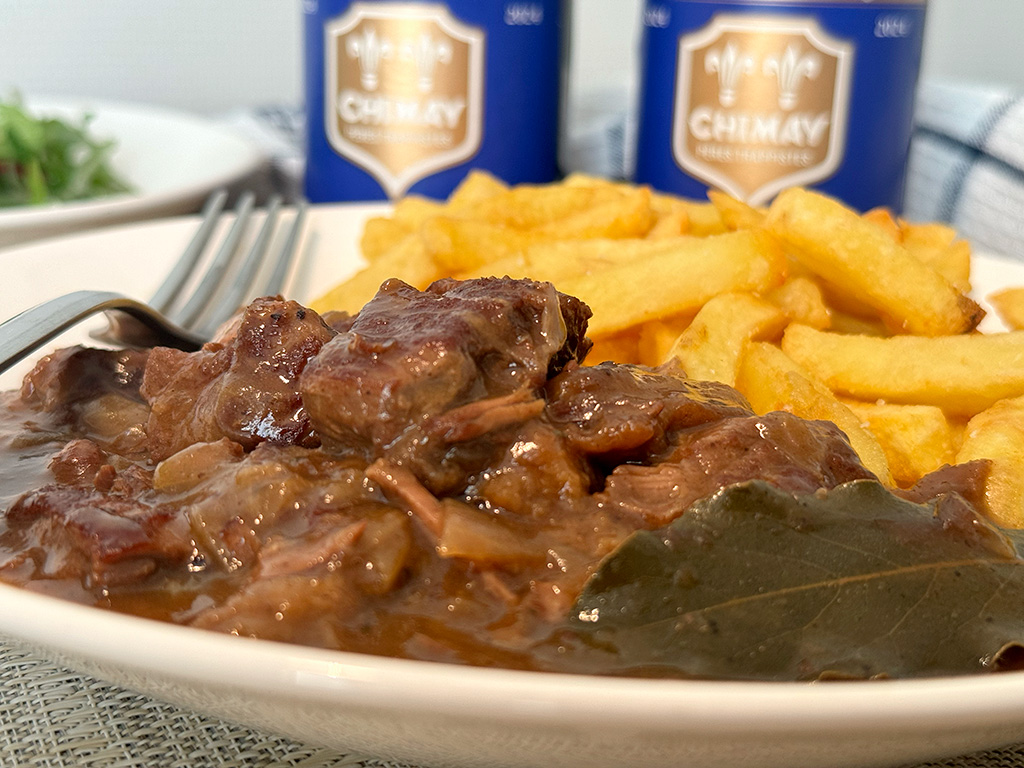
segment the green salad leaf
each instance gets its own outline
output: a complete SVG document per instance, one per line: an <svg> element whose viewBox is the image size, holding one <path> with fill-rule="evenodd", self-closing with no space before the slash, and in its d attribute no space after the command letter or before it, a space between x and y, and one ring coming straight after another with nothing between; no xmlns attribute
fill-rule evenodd
<svg viewBox="0 0 1024 768"><path fill-rule="evenodd" d="M86 115L77 123L52 117L36 117L29 113L17 99L0 103L0 207L31 205L88 199L131 190L129 185L110 168L109 159L114 147L114 141L96 139L88 129L93 116Z"/></svg>
<svg viewBox="0 0 1024 768"><path fill-rule="evenodd" d="M575 644L615 660L621 673L762 680L805 680L949 675L1020 667L1024 642L1024 563L1017 553L1016 531L1003 531L978 517L958 495L945 495L926 505L900 499L874 481L853 481L825 493L796 497L759 480L730 487L697 503L663 530L637 532L605 560L579 597L569 624Z"/></svg>

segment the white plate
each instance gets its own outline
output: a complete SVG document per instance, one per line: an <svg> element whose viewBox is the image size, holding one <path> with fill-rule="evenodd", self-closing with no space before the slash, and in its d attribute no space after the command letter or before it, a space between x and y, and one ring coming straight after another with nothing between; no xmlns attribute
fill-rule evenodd
<svg viewBox="0 0 1024 768"><path fill-rule="evenodd" d="M87 201L0 208L0 247L38 238L99 226L157 216L187 213L196 210L209 192L245 178L259 169L266 161L265 154L249 140L233 131L197 116L147 105L96 101L80 102L40 99L27 101L27 108L34 114L78 120L85 112L94 115L89 132L98 138L115 140L116 146L111 155L111 166L133 187L132 192Z"/></svg>
<svg viewBox="0 0 1024 768"><path fill-rule="evenodd" d="M817 684L706 682L614 679L482 669L372 657L244 639L119 615L0 585L0 632L76 669L185 707L314 743L417 763L460 766L587 766L685 766L782 768L898 765L1024 741L1024 675L1019 673L939 679ZM5 278L0 285L0 305L8 312L76 287L120 288L143 297L188 239L196 220L190 217L112 229L0 253ZM356 267L355 244L364 217L380 207L342 205L311 210L307 260L293 282L293 296L306 300ZM1007 283L1024 284L1024 266L981 257L974 275L980 294Z"/></svg>

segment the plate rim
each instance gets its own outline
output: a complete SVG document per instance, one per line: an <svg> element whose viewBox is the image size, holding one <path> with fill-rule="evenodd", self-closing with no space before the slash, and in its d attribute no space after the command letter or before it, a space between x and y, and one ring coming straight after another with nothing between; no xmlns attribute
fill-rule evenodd
<svg viewBox="0 0 1024 768"><path fill-rule="evenodd" d="M519 724L546 724L556 715L562 725L616 727L643 725L649 730L688 729L725 734L781 729L804 731L826 727L850 733L877 728L905 727L912 722L955 726L1019 724L1024 734L1024 672L867 681L831 681L827 683L656 679L526 671L404 659L316 648L214 632L88 606L0 582L0 601L36 621L3 619L0 634L54 653L60 661L79 659L89 665L116 665L126 672L151 673L187 684L210 685L337 706L353 706L491 721L498 716ZM445 696L435 694L442 685Z"/></svg>
<svg viewBox="0 0 1024 768"><path fill-rule="evenodd" d="M239 131L203 115L145 102L42 95L24 100L27 107L35 112L72 113L76 114L91 113L116 120L140 117L159 120L169 125L180 125L232 143L236 154L234 161L217 172L171 188L143 194L121 193L88 200L50 203L39 206L19 206L0 208L0 236L53 228L59 234L63 227L97 221L120 220L179 203L200 199L219 187L227 186L257 171L271 159L269 153Z"/></svg>

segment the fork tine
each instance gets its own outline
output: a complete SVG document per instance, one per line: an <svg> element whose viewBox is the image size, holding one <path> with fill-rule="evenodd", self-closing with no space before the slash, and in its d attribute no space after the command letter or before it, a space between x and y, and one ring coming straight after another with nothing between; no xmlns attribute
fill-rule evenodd
<svg viewBox="0 0 1024 768"><path fill-rule="evenodd" d="M296 204L296 212L282 248L279 254L272 273L259 290L260 295L275 295L281 293L287 277L288 270L291 265L293 256L297 247L308 208L306 201L302 200Z"/></svg>
<svg viewBox="0 0 1024 768"><path fill-rule="evenodd" d="M246 192L235 209L235 220L211 264L176 319L148 304L141 304L122 295L105 292L81 291L49 301L0 324L0 372L68 327L100 311L108 315L108 328L102 332L93 331L90 335L102 341L142 347L163 344L186 350L196 350L212 333L199 334L193 329L197 320L210 315L208 323L211 333L238 309L257 276L270 269L272 274L256 289L262 294L280 292L298 245L307 207L304 202L298 203L290 228L282 233L283 245L273 264L266 264L266 256L282 203L278 197L268 203L266 217L245 260L236 271L234 285L223 291L220 282L233 265L255 204L255 195ZM179 290L190 282L190 276L218 223L227 193L213 195L204 207L204 219L189 245L151 301L162 309L174 304ZM211 306L213 298L226 290L229 295L216 307Z"/></svg>
<svg viewBox="0 0 1024 768"><path fill-rule="evenodd" d="M184 252L147 304L161 312L166 313L194 269L215 228L228 196L226 190L221 190L207 200L202 211L203 221Z"/></svg>
<svg viewBox="0 0 1024 768"><path fill-rule="evenodd" d="M267 202L265 218L245 259L231 280L226 291L210 309L203 321L195 330L200 336L209 337L230 317L237 311L247 297L262 264L278 219L282 201L280 196L274 196Z"/></svg>
<svg viewBox="0 0 1024 768"><path fill-rule="evenodd" d="M180 312L174 313L173 318L176 323L187 328L192 327L203 313L220 284L236 253L254 206L255 196L250 192L246 192L240 199L236 209L236 218L212 262L190 298Z"/></svg>

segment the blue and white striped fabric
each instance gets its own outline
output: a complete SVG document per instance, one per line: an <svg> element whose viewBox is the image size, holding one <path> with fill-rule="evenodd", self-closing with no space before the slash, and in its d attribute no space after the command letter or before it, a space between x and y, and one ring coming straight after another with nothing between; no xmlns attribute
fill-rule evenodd
<svg viewBox="0 0 1024 768"><path fill-rule="evenodd" d="M911 146L904 216L912 221L948 221L976 248L1024 260L1024 91L1000 87L926 81L919 87L915 130Z"/></svg>

